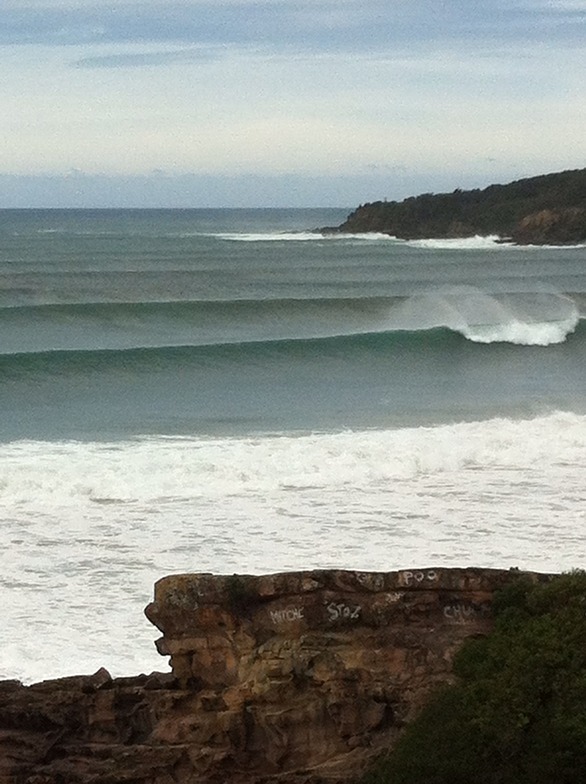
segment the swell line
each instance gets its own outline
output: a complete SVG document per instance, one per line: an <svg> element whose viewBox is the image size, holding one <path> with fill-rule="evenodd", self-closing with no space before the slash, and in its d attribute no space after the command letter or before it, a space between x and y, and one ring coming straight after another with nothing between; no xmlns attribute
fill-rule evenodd
<svg viewBox="0 0 586 784"><path fill-rule="evenodd" d="M0 357L0 371L11 367L31 370L43 369L49 372L59 372L67 367L73 370L82 367L99 370L105 366L127 368L139 365L148 365L156 369L166 364L197 360L217 360L237 358L239 362L257 357L295 354L299 356L321 355L327 353L343 353L349 349L372 348L388 348L392 345L404 345L431 344L466 340L463 336L444 328L418 332L385 332L354 335L341 335L324 338L287 339L221 343L206 345L174 345L117 349L59 350L5 354Z"/></svg>
<svg viewBox="0 0 586 784"><path fill-rule="evenodd" d="M270 340L199 345L144 347L124 349L59 350L6 354L0 356L0 377L4 380L25 375L94 374L109 369L131 373L140 370L152 373L166 372L194 365L204 367L219 364L241 366L278 360L317 361L328 358L350 361L357 357L378 355L388 357L394 353L441 357L463 347L470 351L492 351L496 347L469 340L461 333L445 327L416 331L390 331L316 338ZM582 321L572 338L581 344L586 342L586 321ZM508 346L513 350L525 350L527 346Z"/></svg>
<svg viewBox="0 0 586 784"><path fill-rule="evenodd" d="M141 311L147 313L162 310L182 311L186 312L198 310L232 309L237 310L272 308L300 308L309 307L316 308L355 307L378 306L392 303L398 297L364 297L318 297L268 298L264 299L252 298L222 299L181 299L134 301L99 301L29 304L0 304L0 318L3 312L30 314L39 312L61 314L83 315L102 312L106 314L110 312Z"/></svg>

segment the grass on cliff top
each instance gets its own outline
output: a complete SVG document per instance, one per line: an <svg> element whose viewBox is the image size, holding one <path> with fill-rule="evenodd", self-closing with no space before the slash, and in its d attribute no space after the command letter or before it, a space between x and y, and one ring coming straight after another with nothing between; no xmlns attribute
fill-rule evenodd
<svg viewBox="0 0 586 784"><path fill-rule="evenodd" d="M360 784L505 784L584 784L586 780L586 572L574 572L555 579L549 584L534 585L522 578L495 596L495 630L489 637L467 641L456 657L454 669L459 681L453 686L444 688L407 729L392 754L378 762Z"/></svg>

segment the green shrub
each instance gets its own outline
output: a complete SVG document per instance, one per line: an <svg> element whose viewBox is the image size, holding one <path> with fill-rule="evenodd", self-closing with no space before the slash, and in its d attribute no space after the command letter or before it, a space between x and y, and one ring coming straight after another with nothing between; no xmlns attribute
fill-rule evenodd
<svg viewBox="0 0 586 784"><path fill-rule="evenodd" d="M454 667L457 683L440 691L405 732L392 754L380 761L363 779L363 784L525 784L584 784L586 780L586 572L575 572L555 579L549 583L534 585L522 578L495 597L495 630L488 638L468 640L456 657Z"/></svg>

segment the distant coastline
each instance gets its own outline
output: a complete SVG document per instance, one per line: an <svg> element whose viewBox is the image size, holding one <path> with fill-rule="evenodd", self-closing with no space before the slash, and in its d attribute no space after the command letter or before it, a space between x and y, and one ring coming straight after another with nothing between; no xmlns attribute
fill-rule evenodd
<svg viewBox="0 0 586 784"><path fill-rule="evenodd" d="M465 190L457 189L450 193L425 193L398 201L378 201L361 205L339 226L322 228L323 233L383 233L407 240L430 238L460 238L497 235L501 241L522 245L574 245L586 242L586 168L521 179L504 185L492 185L484 189Z"/></svg>

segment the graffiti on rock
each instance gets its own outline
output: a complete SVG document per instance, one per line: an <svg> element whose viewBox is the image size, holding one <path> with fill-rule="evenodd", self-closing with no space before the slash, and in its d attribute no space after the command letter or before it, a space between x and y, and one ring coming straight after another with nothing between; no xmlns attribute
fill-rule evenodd
<svg viewBox="0 0 586 784"><path fill-rule="evenodd" d="M359 618L361 613L362 607L359 605L349 605L345 603L330 602L326 607L328 615L328 620L332 622L340 620L355 620Z"/></svg>
<svg viewBox="0 0 586 784"><path fill-rule="evenodd" d="M418 585L426 583L432 583L438 581L438 575L436 571L432 570L426 571L406 571L400 572L400 580L405 586Z"/></svg>
<svg viewBox="0 0 586 784"><path fill-rule="evenodd" d="M474 618L477 614L477 609L470 605L458 603L444 606L443 611L444 617L449 620L460 623L464 623Z"/></svg>
<svg viewBox="0 0 586 784"><path fill-rule="evenodd" d="M280 624L304 619L304 607L292 607L279 610L270 610L269 612L272 623Z"/></svg>

